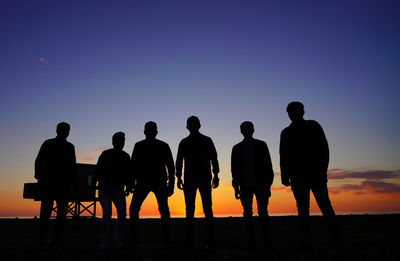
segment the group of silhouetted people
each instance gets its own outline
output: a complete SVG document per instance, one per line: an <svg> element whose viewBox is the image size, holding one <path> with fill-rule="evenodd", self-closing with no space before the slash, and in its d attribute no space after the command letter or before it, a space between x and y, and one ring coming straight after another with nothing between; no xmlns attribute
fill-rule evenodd
<svg viewBox="0 0 400 261"><path fill-rule="evenodd" d="M153 192L156 197L161 218L162 230L162 242L165 247L169 247L171 234L168 198L174 193L175 175L177 179L177 187L183 191L186 205L186 249L192 249L195 245L195 232L194 219L196 194L199 189L206 222L206 244L211 249L215 249L212 201L212 190L219 186L219 166L216 149L211 138L200 133L200 120L194 115L187 119L187 128L190 134L180 142L175 163L168 144L156 138L158 132L156 122L148 121L144 127L145 139L136 143L131 157L123 150L125 143L125 133L116 132L112 137L113 148L103 151L98 160L96 168L96 182L98 180L99 200L103 210L100 239L100 249L110 248L111 215L113 202L117 210L117 217L111 247L119 248L124 246L122 238L125 230L126 210L126 196L133 193L130 207L130 227L132 238L132 245L138 245L140 241L139 226L139 214L141 206L149 193ZM326 219L334 244L341 244L338 226L335 219L335 213L330 202L327 186L327 172L329 160L329 147L322 128L316 121L304 120L304 105L299 102L291 102L286 108L292 123L282 131L280 143L280 161L282 185L291 187L296 200L302 236L301 248L306 250L311 248L309 213L310 189L313 193L318 205ZM265 246L268 250L273 247L270 237L268 206L274 175L269 150L266 142L253 138L254 126L252 122L246 121L239 126L244 139L233 147L231 157L232 184L235 198L240 200L243 207L243 218L247 233L247 244L249 248L255 244L252 203L255 195ZM57 137L44 142L35 161L35 177L38 181L41 193L40 230L40 245L45 246L47 242L47 232L54 199L57 203L57 219L51 243L55 245L60 244L60 235L67 212L67 190L76 167L74 146L66 140L70 129L69 124L62 122L57 125Z"/></svg>

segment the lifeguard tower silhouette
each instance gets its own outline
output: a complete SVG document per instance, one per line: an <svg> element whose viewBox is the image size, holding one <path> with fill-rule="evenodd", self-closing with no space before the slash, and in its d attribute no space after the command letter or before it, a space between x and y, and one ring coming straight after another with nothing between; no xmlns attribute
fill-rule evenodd
<svg viewBox="0 0 400 261"><path fill-rule="evenodd" d="M86 216L96 218L96 207L98 200L99 202L97 188L94 176L95 174L95 169L96 165L90 164L77 163L77 173L76 178L73 185L71 183L72 190L68 198L67 216L77 217ZM23 198L29 199L33 199L36 201L41 201L40 197L40 193L38 183L25 183L24 185ZM57 212L57 205L53 209L54 212Z"/></svg>

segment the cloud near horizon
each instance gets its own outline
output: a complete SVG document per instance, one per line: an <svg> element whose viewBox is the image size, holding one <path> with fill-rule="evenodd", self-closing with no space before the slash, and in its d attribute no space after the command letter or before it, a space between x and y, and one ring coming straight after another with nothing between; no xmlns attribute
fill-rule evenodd
<svg viewBox="0 0 400 261"><path fill-rule="evenodd" d="M351 182L336 186L329 186L329 191L331 194L350 193L354 195L372 194L379 195L391 195L396 197L400 197L400 183L392 182L395 180L400 180L400 170L378 170L374 169L358 170L332 169L328 171L328 179L332 181L347 180L351 180ZM280 187L275 187L271 190L280 191L290 191L290 188ZM354 184L354 179L358 179L357 184ZM275 173L275 176L280 176L280 173Z"/></svg>
<svg viewBox="0 0 400 261"><path fill-rule="evenodd" d="M396 179L400 178L400 170L349 170L337 169L333 169L328 171L328 179L360 179L373 180L392 179Z"/></svg>
<svg viewBox="0 0 400 261"><path fill-rule="evenodd" d="M98 158L101 153L102 153L103 149L96 149L98 150L85 151L77 152L76 155L77 162L80 163L96 164Z"/></svg>
<svg viewBox="0 0 400 261"><path fill-rule="evenodd" d="M396 196L400 196L400 184L386 181L382 181L385 179L398 180L400 177L400 170L352 170L334 169L329 171L328 175L328 179L331 180L359 179L362 180L360 184L344 184L340 186L329 188L329 191L333 194L337 194L349 192L355 195L370 194L396 194Z"/></svg>

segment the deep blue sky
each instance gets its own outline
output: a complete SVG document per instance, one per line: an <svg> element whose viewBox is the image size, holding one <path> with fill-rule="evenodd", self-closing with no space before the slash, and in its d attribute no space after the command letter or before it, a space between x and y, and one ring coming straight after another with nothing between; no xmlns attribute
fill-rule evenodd
<svg viewBox="0 0 400 261"><path fill-rule="evenodd" d="M289 124L285 109L288 102L298 99L306 105L306 118L318 120L325 129L331 149L331 168L356 169L399 169L400 141L399 105L400 91L400 3L395 1L106 1L0 1L0 173L3 187L20 188L20 184L33 180L33 163L40 145L44 140L55 136L55 125L61 121L69 122L72 128L69 140L74 144L81 161L96 162L97 156L89 151L98 151L110 146L112 133L122 130L127 134L126 152L131 153L134 143L143 138L143 124L151 119L159 124L159 138L169 143L175 157L178 142L187 135L185 123L187 116L196 115L201 119L203 133L212 137L219 153L223 183L230 183L229 157L232 146L241 140L239 125L242 121L252 120L256 128L255 137L268 141L275 171L280 172L278 149L280 131Z"/></svg>

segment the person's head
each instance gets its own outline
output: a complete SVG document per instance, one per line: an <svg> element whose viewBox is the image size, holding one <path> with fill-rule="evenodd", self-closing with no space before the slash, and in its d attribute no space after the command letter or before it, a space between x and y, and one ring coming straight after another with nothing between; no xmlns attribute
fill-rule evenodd
<svg viewBox="0 0 400 261"><path fill-rule="evenodd" d="M69 135L70 129L70 125L68 123L64 122L59 122L56 129L57 137L58 138L63 139L65 140Z"/></svg>
<svg viewBox="0 0 400 261"><path fill-rule="evenodd" d="M144 133L147 139L148 138L155 138L158 133L157 126L155 122L151 121L150 121L146 123L144 127Z"/></svg>
<svg viewBox="0 0 400 261"><path fill-rule="evenodd" d="M240 130L244 138L252 138L254 131L254 127L253 123L249 121L244 121L240 126Z"/></svg>
<svg viewBox="0 0 400 261"><path fill-rule="evenodd" d="M292 122L296 122L302 120L305 112L304 110L304 106L301 102L295 101L290 103L289 103L286 110L290 119Z"/></svg>
<svg viewBox="0 0 400 261"><path fill-rule="evenodd" d="M195 116L190 116L187 120L187 124L186 128L191 132L198 132L201 126L199 118Z"/></svg>
<svg viewBox="0 0 400 261"><path fill-rule="evenodd" d="M121 132L116 132L112 137L112 143L114 148L120 150L122 150L125 144L125 133Z"/></svg>

